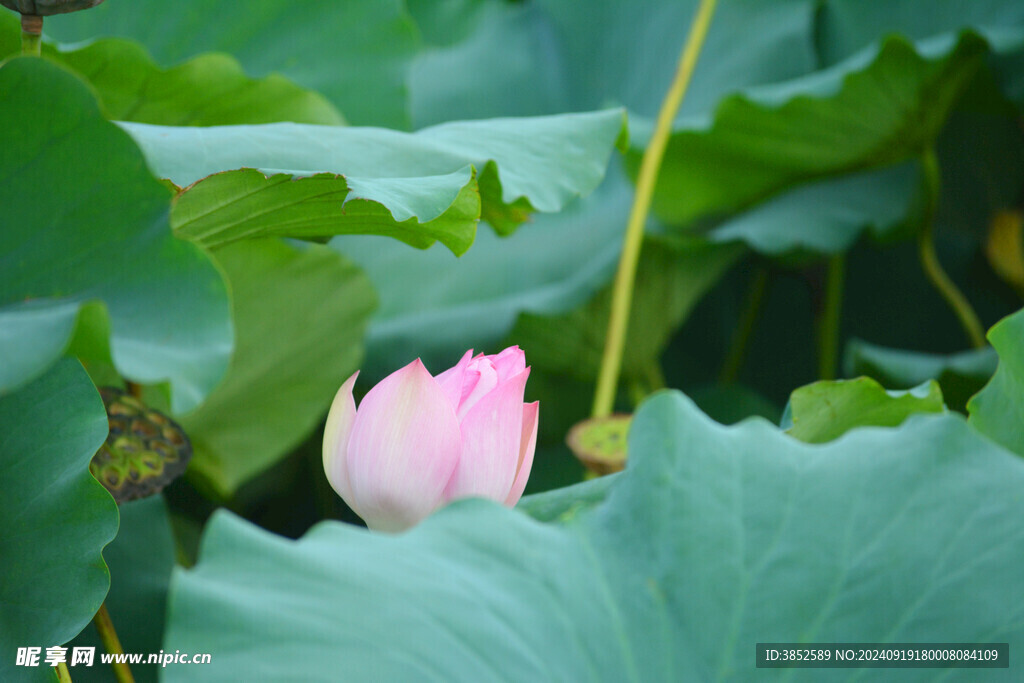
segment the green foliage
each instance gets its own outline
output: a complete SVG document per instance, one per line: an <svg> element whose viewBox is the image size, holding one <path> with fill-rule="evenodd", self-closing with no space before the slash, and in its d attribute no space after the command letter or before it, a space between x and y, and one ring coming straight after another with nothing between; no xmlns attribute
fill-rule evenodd
<svg viewBox="0 0 1024 683"><path fill-rule="evenodd" d="M196 452L189 474L157 497L124 507L119 535L106 552L113 584L106 599L127 651L212 652L212 666L135 667L138 679L751 680L757 640L1000 641L1024 647L1023 440L1024 317L1018 292L999 276L1021 258L1015 234L992 238L1000 217L1019 217L1024 196L1024 11L1019 0L854 2L850 0L720 0L671 139L640 261L616 410L634 411L626 472L579 484L583 469L563 445L568 428L589 413L607 326L611 279L634 192L630 183L699 0L526 0L224 2L134 0L46 20L41 60L14 56L0 64L0 483L4 487L0 635L4 648L97 643L86 623L107 592L102 546L115 535L113 505L86 469L105 427L92 383L122 385L185 426ZM339 384L359 368L363 387L419 356L436 373L471 347L488 353L518 342L532 368L526 399L542 402L530 495L513 508L461 500L397 538L323 520L354 518L323 477L319 426ZM990 330L992 348L965 351L957 320L920 267L921 230L933 235L940 265ZM0 60L21 50L16 17L0 9ZM834 359L846 341L845 381L814 382L821 358ZM938 157L938 194L920 180L922 154ZM172 572L175 553L187 564L203 532L198 566ZM99 665L71 671L74 680L110 677ZM50 673L12 668L0 663L2 680ZM791 670L778 677L817 681L820 671ZM906 670L900 677L930 681L933 671Z"/></svg>
<svg viewBox="0 0 1024 683"><path fill-rule="evenodd" d="M610 153L623 134L622 112L612 111L521 119L502 119L444 124L411 134L383 129L316 127L297 124L195 128L121 124L142 148L154 172L180 186L188 186L177 202L172 221L178 233L208 245L261 236L326 237L341 233L387 234L423 248L440 239L458 256L470 246L481 211L505 234L534 211L558 212L570 199L593 190L603 177ZM261 169L267 176L246 169L219 174L240 167ZM349 208L345 202L362 199Z"/></svg>
<svg viewBox="0 0 1024 683"><path fill-rule="evenodd" d="M197 567L173 578L167 641L189 651L211 650L221 654L207 667L167 669L169 680L213 680L230 676L385 678L617 680L748 679L754 676L753 646L769 632L782 641L841 642L851 636L882 642L1011 642L1011 649L1021 644L1024 544L1019 529L1024 462L978 436L953 414L914 420L894 430L863 430L833 444L811 447L789 438L759 419L726 429L708 420L683 395L660 394L638 411L630 437L630 466L612 485L604 502L578 512L562 524L542 524L494 504L473 501L455 504L408 533L394 537L327 522L296 543L278 539L236 518L219 513L210 524ZM930 681L935 672L907 669L902 677ZM817 680L815 670L790 670L791 678Z"/></svg>
<svg viewBox="0 0 1024 683"><path fill-rule="evenodd" d="M410 76L413 121L418 127L457 118L548 114L621 104L643 116L653 116L671 78L674 62L697 2L650 0L626 4L611 0L582 3L546 2L512 3L496 0L463 0L459 2L410 4L413 15L427 23L423 33L432 46L417 57ZM506 244L481 233L473 249L455 265L441 255L411 255L397 246L347 240L335 244L367 270L380 294L381 307L371 327L368 361L374 375L419 354L445 364L451 360L453 340L464 340L465 345L490 348L508 335L520 313L559 315L586 303L611 277L632 195L620 169L614 166L600 189L554 216L538 216ZM769 3L722 3L679 117L705 112L723 95L739 88L794 78L815 68L811 30L816 3L806 0ZM438 31L440 16L459 19Z"/></svg>
<svg viewBox="0 0 1024 683"><path fill-rule="evenodd" d="M248 78L235 58L225 54L206 54L169 69L159 68L141 45L121 39L103 39L81 46L44 44L43 53L46 57L70 68L91 84L107 117L118 120L167 125L199 125L256 124L283 120L305 123L337 125L345 122L334 107L319 94L299 87L276 73L261 79ZM20 52L20 26L15 14L0 11L0 59Z"/></svg>
<svg viewBox="0 0 1024 683"><path fill-rule="evenodd" d="M883 385L897 389L908 389L933 379L939 383L945 403L952 409L965 412L968 399L982 388L996 370L998 357L994 349L988 347L951 354L940 355L886 348L858 340L853 340L847 345L844 357L844 372L848 376L868 375Z"/></svg>
<svg viewBox="0 0 1024 683"><path fill-rule="evenodd" d="M251 240L218 249L214 254L231 283L237 344L226 376L199 409L182 418L182 423L191 438L194 450L191 473L219 498L232 495L239 485L287 454L313 431L324 417L336 390L359 367L363 354L362 338L376 299L366 275L331 250L318 245L302 251L276 240Z"/></svg>
<svg viewBox="0 0 1024 683"><path fill-rule="evenodd" d="M119 507L120 523L116 538L104 550L104 556L110 569L111 587L105 602L125 652L154 653L162 649L167 590L175 560L174 542L164 499L160 495L124 504ZM73 681L107 683L111 678L111 669L98 662L91 667L72 667ZM67 647L95 647L99 653L104 650L95 628L90 624ZM131 668L136 682L156 681L159 669L150 665Z"/></svg>
<svg viewBox="0 0 1024 683"><path fill-rule="evenodd" d="M0 649L7 654L0 661L0 678L19 681L26 670L14 669L16 647L47 647L70 640L85 626L103 601L111 579L100 552L118 531L118 508L108 493L88 472L88 463L106 437L106 416L101 399L79 363L66 358L17 391L0 397L0 526L0 555L3 559L3 580L0 584Z"/></svg>
<svg viewBox="0 0 1024 683"><path fill-rule="evenodd" d="M952 106L982 65L987 43L969 32L956 41L941 36L920 48L896 36L829 69L774 88L726 98L719 103L712 122L677 130L670 141L656 191L655 207L660 216L671 223L688 223L698 217L739 210L800 182L842 173L886 166L914 157L934 143ZM632 157L638 164L639 151Z"/></svg>
<svg viewBox="0 0 1024 683"><path fill-rule="evenodd" d="M697 147L667 160L661 183L663 199L686 206L687 229L707 230L715 241L743 240L754 249L771 254L846 251L867 231L888 241L906 239L917 218L917 174L914 162L895 163L915 156L923 144L935 141L959 95L985 78L986 63L1024 53L1009 37L1018 29L1010 3L996 2L969 12L946 7L911 33L917 44L895 38L881 45L882 31L842 39L857 46L829 69L817 69L816 21L832 22L831 5L817 14L815 2L769 3L721 2L677 123L678 140L692 139ZM642 116L654 116L696 2L592 3L509 3L465 0L428 11L414 4L414 14L425 17L432 47L417 60L411 78L415 122L428 125L452 116L546 113L620 103ZM397 248L341 247L367 269L381 293L382 307L371 330L370 362L385 368L421 351L412 344L441 347L454 328L475 343L498 343L517 313L560 314L588 300L611 273L611 263L590 244L614 233L610 223L624 224L626 211L605 208L592 219L593 231L580 234L582 251L561 249L555 235L575 227L571 211L543 220L548 229L530 238L537 251L563 255L560 262L548 256L539 291L517 282L509 300L498 305L482 275L501 267L478 256L481 267L451 268L447 261L417 259ZM971 143L943 149L944 176L969 163L980 169L971 177L996 180L958 195L998 202L1017 192L1015 140L992 141L993 119L971 121ZM989 209L943 204L939 221L961 230ZM410 300L406 293L423 278L446 280L445 299ZM440 16L458 16L458 28L440 37L434 23ZM647 138L642 118L632 116L635 152ZM963 253L969 246L941 234L940 250ZM613 197L618 179L614 169L598 194ZM992 17L1002 17L1006 39L996 39ZM388 267L400 264L401 282L395 282ZM979 35L954 36L963 27L971 27ZM599 206L599 195L581 204ZM910 9L898 21L910 25Z"/></svg>
<svg viewBox="0 0 1024 683"><path fill-rule="evenodd" d="M972 426L1015 453L1024 456L1024 431L1021 427L1024 422L1024 325L1024 311L1020 311L1000 322L989 331L989 339L999 353L999 365L987 386L968 402L969 421Z"/></svg>
<svg viewBox="0 0 1024 683"><path fill-rule="evenodd" d="M644 378L657 363L672 331L679 326L699 299L744 252L738 244L716 245L697 240L683 240L649 235L642 248L635 287L622 370L627 379ZM596 379L608 326L612 289L609 285L581 308L562 316L522 315L510 334L512 340L531 351L530 361L541 370L588 380Z"/></svg>
<svg viewBox="0 0 1024 683"><path fill-rule="evenodd" d="M937 0L928 3L924 9L918 0L894 0L883 6L874 4L866 5L855 0L830 0L822 6L820 21L821 32L818 49L824 64L833 64L856 52L865 44L885 33L900 33L915 41L937 34L954 31L964 26L976 26L983 35L995 37L1001 30L1017 28L1024 20L1024 10L1019 3L998 0L965 4L952 0Z"/></svg>
<svg viewBox="0 0 1024 683"><path fill-rule="evenodd" d="M195 245L173 238L168 230L169 193L146 169L145 161L130 137L103 118L89 89L70 72L42 60L16 57L0 69L0 204L3 208L4 230L0 232L0 380L0 391L10 390L39 375L60 356L71 339L80 306L101 300L109 313L110 352L120 374L139 383L170 382L175 411L193 409L224 373L232 337L224 282L207 256ZM27 125L25 112L33 112Z"/></svg>
<svg viewBox="0 0 1024 683"><path fill-rule="evenodd" d="M901 164L880 170L840 175L833 178L801 184L791 191L772 197L720 222L708 234L716 242L742 241L758 252L771 255L782 255L799 250L822 253L836 253L848 250L868 227L874 237L891 238L903 226L908 210L908 198L914 196L918 180L914 164Z"/></svg>
<svg viewBox="0 0 1024 683"><path fill-rule="evenodd" d="M617 168L594 193L570 204L559 214L538 214L508 239L501 239L488 230L480 230L472 248L456 261L436 248L421 254L371 238L354 237L334 240L331 245L354 260L368 273L378 292L381 304L370 329L366 370L373 376L384 376L406 359L421 356L428 367L451 365L458 359L457 347L491 349L509 333L522 309L543 313L565 312L584 302L610 278L619 250L632 192Z"/></svg>
<svg viewBox="0 0 1024 683"><path fill-rule="evenodd" d="M479 118L496 115L531 115L598 108L617 102L639 116L654 117L674 71L675 61L697 4L695 0L638 0L625 5L617 0L592 0L586 3L570 3L554 0L512 4L501 0L465 0L445 5L458 7L463 31L449 30L440 38L428 28L428 38L439 45L417 57L410 79L413 120L418 127L454 118ZM718 8L692 82L679 114L680 119L712 109L719 98L738 88L787 80L813 70L815 63L811 32L816 3L811 0L780 0L772 3L722 2ZM425 14L422 1L411 6L418 18Z"/></svg>
<svg viewBox="0 0 1024 683"><path fill-rule="evenodd" d="M749 387L739 384L715 383L696 387L690 391L690 396L700 409L712 419L722 424L731 425L753 415L762 417L773 423L778 423L783 412L781 408Z"/></svg>
<svg viewBox="0 0 1024 683"><path fill-rule="evenodd" d="M160 65L168 66L205 52L228 52L238 60L249 75L258 78L277 71L298 84L324 94L352 124L405 128L408 122L405 77L418 44L415 27L399 0L379 0L372 2L337 2L333 0L305 0L300 3L283 3L276 0L248 0L242 9L232 0L134 0L130 3L109 1L89 11L48 19L45 32L69 43L110 35L132 38L145 45Z"/></svg>
<svg viewBox="0 0 1024 683"><path fill-rule="evenodd" d="M932 381L907 391L887 391L871 378L863 377L854 380L822 381L795 390L782 420L783 426L790 435L807 443L823 443L836 439L852 429L860 427L896 427L913 414L922 413L940 413L945 410L942 394L938 384Z"/></svg>
<svg viewBox="0 0 1024 683"><path fill-rule="evenodd" d="M465 167L451 174L413 179L397 178L350 179L338 174L322 173L299 177L288 174L265 175L258 170L246 169L217 173L198 182L178 197L172 213L172 222L178 235L208 246L227 244L240 239L275 236L318 239L335 234L370 234L390 236L425 250L438 239L457 255L463 254L474 241L481 205L472 167Z"/></svg>

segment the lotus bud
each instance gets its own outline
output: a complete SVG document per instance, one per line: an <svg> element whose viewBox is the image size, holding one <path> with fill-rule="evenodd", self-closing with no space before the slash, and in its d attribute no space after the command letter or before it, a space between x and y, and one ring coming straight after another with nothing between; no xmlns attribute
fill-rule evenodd
<svg viewBox="0 0 1024 683"><path fill-rule="evenodd" d="M419 359L386 377L368 392L357 409L352 392L359 372L351 376L339 389L330 410L324 435L323 458L325 473L332 487L372 530L401 532L452 500L468 497L484 497L512 507L521 497L532 466L537 437L538 403L524 404L523 397L530 370L525 364L525 354L516 346L495 355L473 355L470 349L457 365L433 377Z"/></svg>

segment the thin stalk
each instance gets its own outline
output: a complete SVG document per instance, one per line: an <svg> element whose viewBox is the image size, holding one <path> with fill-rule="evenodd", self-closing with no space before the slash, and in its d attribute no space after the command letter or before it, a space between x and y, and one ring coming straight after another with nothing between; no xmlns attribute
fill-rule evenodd
<svg viewBox="0 0 1024 683"><path fill-rule="evenodd" d="M644 228L657 178L674 119L692 76L713 15L717 0L701 0L679 60L675 76L660 109L654 132L643 156L637 182L637 187L626 230L623 248L613 288L610 316L605 346L598 378L592 412L594 418L611 415L622 361L637 266L642 243Z"/></svg>
<svg viewBox="0 0 1024 683"><path fill-rule="evenodd" d="M838 362L840 338L840 318L845 270L845 257L842 253L832 256L828 261L826 277L826 287L824 307L819 318L818 333L818 377L822 380L835 380Z"/></svg>
<svg viewBox="0 0 1024 683"><path fill-rule="evenodd" d="M41 56L41 36L43 21L42 16L34 15L26 15L21 15L22 37L22 53L27 55Z"/></svg>
<svg viewBox="0 0 1024 683"><path fill-rule="evenodd" d="M57 679L60 683L72 683L72 680L69 671L65 662L60 662L57 666L55 672Z"/></svg>
<svg viewBox="0 0 1024 683"><path fill-rule="evenodd" d="M724 384L733 384L737 379L748 350L754 327L760 314L761 306L767 286L768 278L768 269L760 265L755 271L750 282L744 307L737 322L730 349L722 367L719 377L719 381Z"/></svg>
<svg viewBox="0 0 1024 683"><path fill-rule="evenodd" d="M939 262L934 243L934 222L940 194L941 175L936 154L934 148L929 148L923 154L921 160L925 198L925 205L919 237L919 254L925 274L954 312L971 344L975 348L982 348L986 345L983 327L977 315L966 298L949 277Z"/></svg>
<svg viewBox="0 0 1024 683"><path fill-rule="evenodd" d="M93 620L106 652L113 655L124 654L122 647L108 611L104 603L95 615ZM134 678L127 663L114 661L111 665L118 683L134 683Z"/></svg>

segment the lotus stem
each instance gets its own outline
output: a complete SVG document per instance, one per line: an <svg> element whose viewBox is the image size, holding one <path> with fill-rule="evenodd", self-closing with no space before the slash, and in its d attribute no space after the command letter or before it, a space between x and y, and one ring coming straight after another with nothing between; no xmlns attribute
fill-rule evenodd
<svg viewBox="0 0 1024 683"><path fill-rule="evenodd" d="M827 265L826 284L824 307L820 315L818 327L818 377L822 380L835 380L838 362L840 339L840 319L845 269L845 256L840 252L830 258Z"/></svg>
<svg viewBox="0 0 1024 683"><path fill-rule="evenodd" d="M637 266L642 244L644 229L665 149L671 132L672 124L689 84L709 28L717 0L701 0L679 59L676 73L660 109L654 132L642 158L634 199L627 225L623 248L613 287L610 316L592 412L593 417L603 417L611 414L617 389L627 331Z"/></svg>
<svg viewBox="0 0 1024 683"><path fill-rule="evenodd" d="M106 652L113 655L124 654L121 644L105 604L104 602L95 615L93 620ZM128 664L124 662L112 662L111 665L118 683L134 683L134 679Z"/></svg>
<svg viewBox="0 0 1024 683"><path fill-rule="evenodd" d="M60 662L57 666L55 672L57 679L60 683L72 683L72 680L69 671L65 662Z"/></svg>
<svg viewBox="0 0 1024 683"><path fill-rule="evenodd" d="M956 315L973 348L982 348L986 345L983 327L976 313L966 298L949 277L939 262L934 243L934 224L940 194L941 174L935 149L930 147L922 155L921 162L925 199L924 213L919 234L919 254L925 274Z"/></svg>
<svg viewBox="0 0 1024 683"><path fill-rule="evenodd" d="M41 37L43 22L43 17L38 15L21 14L22 40L22 53L28 55L40 56L41 52Z"/></svg>
<svg viewBox="0 0 1024 683"><path fill-rule="evenodd" d="M768 278L768 271L766 267L760 265L755 271L751 279L744 307L739 318L728 355L723 364L719 377L719 382L723 384L731 384L736 381L746 356L753 330L759 316L762 302L767 288Z"/></svg>

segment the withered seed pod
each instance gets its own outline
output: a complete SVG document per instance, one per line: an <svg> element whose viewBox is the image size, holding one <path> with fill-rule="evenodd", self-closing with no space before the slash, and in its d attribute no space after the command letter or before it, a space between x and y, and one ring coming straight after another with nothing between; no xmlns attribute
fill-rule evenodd
<svg viewBox="0 0 1024 683"><path fill-rule="evenodd" d="M119 504L128 501L153 495L184 472L192 454L190 441L180 426L165 415L148 407L136 398L117 388L103 386L100 390L108 415L109 431L106 441L91 460L90 471L97 480L105 486Z"/></svg>
<svg viewBox="0 0 1024 683"><path fill-rule="evenodd" d="M102 3L105 0L0 0L1 5L24 15L47 16L77 11L91 8Z"/></svg>

